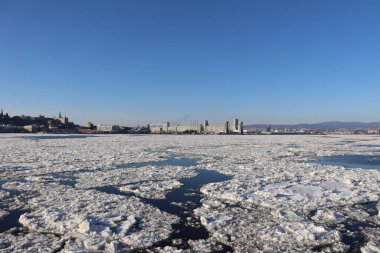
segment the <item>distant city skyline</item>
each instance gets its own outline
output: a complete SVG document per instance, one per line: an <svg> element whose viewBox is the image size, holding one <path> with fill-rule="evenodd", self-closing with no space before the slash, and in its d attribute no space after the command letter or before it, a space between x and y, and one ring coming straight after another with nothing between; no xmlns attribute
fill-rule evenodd
<svg viewBox="0 0 380 253"><path fill-rule="evenodd" d="M143 125L165 122L185 123L195 120L201 121L207 119L214 124L238 118L246 124L284 124L313 123L330 121L380 122L380 46L380 2L376 0L354 1L347 0L295 1L109 1L13 1L0 1L0 108L12 115L53 116L60 112L76 123L83 125L90 121L96 124Z"/></svg>
<svg viewBox="0 0 380 253"><path fill-rule="evenodd" d="M57 118L57 119L61 118L69 117L70 120L74 118L73 122L82 126L86 126L90 123L97 125L109 125L132 126L143 126L147 125L156 126L161 125L166 123L164 122L169 122L171 126L182 125L197 125L202 124L205 120L210 123L215 124L224 124L227 120L231 125L238 118L227 118L223 121L210 121L208 118L204 119L193 119L188 115L181 119L173 120L163 120L155 122L141 123L132 124L130 123L117 123L117 119L107 118L102 119L99 121L90 120L83 122L75 120L75 118L70 117L70 115L58 112L58 114L54 114L36 113L38 114L19 113L13 114L8 111L4 111L4 115L7 114L11 117L16 116L24 116L37 117L39 116ZM282 127L286 126L307 125L314 125L330 123L334 126L334 123L343 123L343 125L347 123L355 123L364 124L370 123L370 128L380 126L380 120L376 121L367 121L345 120L327 120L329 121L311 122L304 122L284 123L262 122L248 122L244 125L250 127L255 126L259 126L262 128L266 128L267 126Z"/></svg>

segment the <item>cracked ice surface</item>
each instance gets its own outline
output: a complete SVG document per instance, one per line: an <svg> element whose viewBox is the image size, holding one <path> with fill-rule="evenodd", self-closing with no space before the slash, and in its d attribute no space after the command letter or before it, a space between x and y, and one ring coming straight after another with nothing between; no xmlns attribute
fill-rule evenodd
<svg viewBox="0 0 380 253"><path fill-rule="evenodd" d="M196 176L194 169L177 166L166 166L162 167L152 166L146 166L138 168L123 168L109 169L106 174L104 171L85 172L76 174L78 176L76 187L86 189L112 185L115 186L124 186L120 190L131 192L135 190L139 195L154 198L163 198L166 191L181 186L171 179L179 179L185 177ZM167 189L159 188L161 186L165 184L166 180L168 181ZM151 192L154 188L158 190L155 192ZM148 189L149 186L153 188Z"/></svg>
<svg viewBox="0 0 380 253"><path fill-rule="evenodd" d="M4 191L0 189L0 202L2 205L0 207L0 220L2 220L5 216L9 214L10 213L5 210L3 210L5 205L9 206L9 203L7 203L10 198L10 193L6 191Z"/></svg>
<svg viewBox="0 0 380 253"><path fill-rule="evenodd" d="M19 138L20 134L0 139L0 159L1 183L0 196L2 203L1 217L8 215L10 210L20 208L29 210L18 219L24 230L16 236L8 233L1 234L2 248L0 252L27 251L34 251L43 244L46 250L57 249L56 242L59 238L58 247L63 243L63 249L67 251L84 250L98 250L110 252L121 250L148 247L168 237L172 231L171 225L178 221L177 217L163 212L149 205L142 203L138 198L106 194L95 190L87 189L107 185L119 186L140 183L139 188L152 193L144 193L154 198L163 198L165 192L181 185L174 179L195 175L194 170L173 166L145 166L141 168L120 168L127 164L165 160L170 155L163 150L156 149L156 144L147 145L132 137L118 136L111 136L83 139L37 139ZM150 190L164 184L164 180L169 180L166 188L162 193ZM33 236L34 240L29 241L37 246L15 243L27 240ZM19 196L12 196L11 192L17 192L26 197L19 200ZM69 179L75 182L69 186L64 184ZM145 180L159 180L147 184ZM51 235L52 240L42 238Z"/></svg>
<svg viewBox="0 0 380 253"><path fill-rule="evenodd" d="M76 190L68 186L46 185L39 185L15 182L13 183L6 183L3 187L12 189L37 191L41 194L28 202L28 207L32 211L20 216L19 222L30 231L37 233L49 233L70 238L77 241L76 247L85 249L98 250L104 250L111 244L117 242L125 245L125 248L134 248L151 246L154 243L166 238L171 233L171 224L177 221L176 217L162 212L150 206L144 204L135 197L129 197L105 194L92 190Z"/></svg>
<svg viewBox="0 0 380 253"><path fill-rule="evenodd" d="M196 215L200 216L202 222L212 234L214 238L232 246L239 252L250 250L273 250L279 252L287 250L303 252L323 246L328 250L336 252L343 252L349 249L342 242L342 235L340 230L335 228L330 224L343 223L349 218L349 214L342 215L338 207L346 206L350 207L358 203L379 202L380 186L380 170L347 169L336 166L325 166L303 162L318 156L358 154L379 155L379 153L356 147L360 144L380 145L380 139L372 137L337 137L333 139L322 137L280 137L274 136L269 138L252 137L252 145L242 138L241 145L220 146L210 150L198 148L199 152L219 154L219 158L210 156L205 159L210 169L219 169L234 176L234 179L225 182L210 184L203 187L202 192L206 197L203 201L203 206L196 210ZM352 214L357 213L352 219L358 222L370 223L376 226L371 230L380 231L379 220L376 216L370 217L366 212L362 215L355 209L350 209ZM378 249L380 239L372 236L373 232L365 229L360 232L369 243L365 249ZM352 141L344 144L344 149L340 144L346 139Z"/></svg>
<svg viewBox="0 0 380 253"><path fill-rule="evenodd" d="M0 138L0 179L3 183L0 193L2 203L0 217L15 209L26 209L30 211L20 217L21 224L31 231L16 235L0 234L0 252L10 252L23 249L16 242L30 242L31 252L39 246L55 249L62 243L65 250L83 249L92 250L99 249L110 252L123 248L128 249L150 245L157 241L166 239L172 230L170 225L176 222L176 218L140 201L138 196L149 198L163 198L165 193L177 187L180 179L195 176L195 169L206 168L233 176L233 180L202 186L203 204L193 212L210 233L210 239L189 242L194 252L211 252L217 241L232 246L236 252L275 251L305 252L320 249L332 252L343 252L349 249L345 235L345 226L357 223L370 225L359 230L365 241L358 248L364 252L379 252L380 216L379 211L380 179L380 170L348 169L337 166L325 166L307 162L311 159L322 156L349 155L380 156L380 138L369 136L188 136L150 135L144 136L110 135L76 139L39 139L18 138L25 135L0 135L8 138ZM148 165L153 161L163 161L174 154L199 159L197 165L188 167L168 165ZM137 197L118 196L92 190L104 186L115 186L121 190L134 193ZM360 204L371 202L377 209L371 213ZM157 251L168 252L183 252L175 247L169 247ZM9 194L15 190L19 191L21 196ZM140 163L144 166L132 166Z"/></svg>
<svg viewBox="0 0 380 253"><path fill-rule="evenodd" d="M15 253L32 252L39 253L52 252L61 248L62 240L61 238L52 234L48 234L34 233L32 232L25 235L19 236L21 235L14 235L10 233L3 233L0 238L0 252L5 253Z"/></svg>
<svg viewBox="0 0 380 253"><path fill-rule="evenodd" d="M153 198L160 199L164 199L167 192L168 192L183 185L177 180L169 180L165 181L151 181L133 184L129 184L119 188L121 189L119 190L126 192L131 192L138 196L140 196L146 198L155 199Z"/></svg>

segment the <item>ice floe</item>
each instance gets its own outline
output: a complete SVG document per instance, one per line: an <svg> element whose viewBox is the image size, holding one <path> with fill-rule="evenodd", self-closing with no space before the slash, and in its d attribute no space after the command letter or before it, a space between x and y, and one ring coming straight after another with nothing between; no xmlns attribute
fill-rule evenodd
<svg viewBox="0 0 380 253"><path fill-rule="evenodd" d="M40 195L29 200L28 207L32 210L22 215L19 220L22 225L30 231L37 233L49 233L66 237L75 240L75 249L92 250L103 250L114 247L116 242L121 249L132 249L151 246L155 243L168 237L171 232L171 225L178 220L175 216L162 212L157 209L143 203L135 197L129 197L107 194L92 190L84 190L74 189L68 186L48 184L36 184L15 182L11 182L4 185L7 189L28 190L38 191ZM68 248L66 244L65 249L72 250L72 248Z"/></svg>
<svg viewBox="0 0 380 253"><path fill-rule="evenodd" d="M146 198L156 198L161 199L165 198L165 194L170 191L181 186L182 184L177 180L168 180L164 181L151 181L133 184L128 184L121 187L120 186L120 191L129 192L131 192L138 196L140 196Z"/></svg>

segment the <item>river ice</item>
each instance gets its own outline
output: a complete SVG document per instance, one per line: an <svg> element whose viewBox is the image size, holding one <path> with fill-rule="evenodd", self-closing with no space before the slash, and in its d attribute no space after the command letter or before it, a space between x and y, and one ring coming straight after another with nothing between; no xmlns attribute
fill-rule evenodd
<svg viewBox="0 0 380 253"><path fill-rule="evenodd" d="M304 252L313 251L336 252L380 252L380 246L380 170L353 168L320 164L309 161L324 156L355 155L380 156L380 138L369 136L196 136L152 135L101 135L85 138L42 138L50 135L1 134L0 139L0 228L10 226L10 230L0 232L0 252L109 252L150 250L160 252L214 252L222 249L221 244L231 246L235 252ZM198 168L212 170L232 176L231 180L203 185L201 189L203 196L202 205L191 211L193 215L209 232L209 239L189 240L187 249L178 249L174 241L171 246L160 247L158 243L168 239L173 231L172 226L180 221L176 215L164 212L147 201L164 199L167 193L181 187L181 179L195 177ZM183 164L170 161L171 157L198 159L196 163ZM101 191L105 187L114 187L118 192ZM11 217L22 211L12 224Z"/></svg>

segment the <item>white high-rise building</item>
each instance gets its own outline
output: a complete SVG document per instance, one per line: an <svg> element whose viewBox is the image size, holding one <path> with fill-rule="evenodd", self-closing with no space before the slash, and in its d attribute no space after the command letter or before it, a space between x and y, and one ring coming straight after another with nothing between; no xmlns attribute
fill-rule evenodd
<svg viewBox="0 0 380 253"><path fill-rule="evenodd" d="M233 130L232 128L233 132L240 130L239 129L239 120L238 119L234 119L233 122Z"/></svg>

